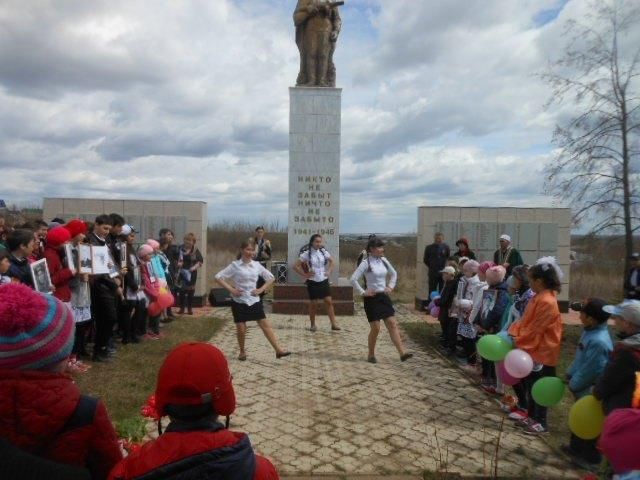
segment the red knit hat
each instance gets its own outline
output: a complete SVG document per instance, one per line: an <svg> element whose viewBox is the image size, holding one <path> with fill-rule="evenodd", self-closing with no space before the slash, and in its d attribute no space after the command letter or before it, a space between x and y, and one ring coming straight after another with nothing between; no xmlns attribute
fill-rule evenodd
<svg viewBox="0 0 640 480"><path fill-rule="evenodd" d="M64 227L70 232L71 238L75 238L78 234L87 234L88 230L87 224L83 221L79 219L73 219L68 222Z"/></svg>
<svg viewBox="0 0 640 480"><path fill-rule="evenodd" d="M635 470L640 470L640 457L638 454L638 446L640 443L640 409L616 409L607 416L599 442L599 446L602 452L610 462L614 472L618 474Z"/></svg>
<svg viewBox="0 0 640 480"><path fill-rule="evenodd" d="M159 371L155 396L157 410L160 416L166 415L166 405L201 405L212 402L215 413L221 416L229 416L234 412L236 405L235 395L232 383L232 379L225 356L219 349L210 344L204 343L186 343L177 347L169 353Z"/></svg>
<svg viewBox="0 0 640 480"><path fill-rule="evenodd" d="M70 241L72 237L68 229L61 226L52 229L48 232L46 241L48 246L55 248L59 247L66 242Z"/></svg>

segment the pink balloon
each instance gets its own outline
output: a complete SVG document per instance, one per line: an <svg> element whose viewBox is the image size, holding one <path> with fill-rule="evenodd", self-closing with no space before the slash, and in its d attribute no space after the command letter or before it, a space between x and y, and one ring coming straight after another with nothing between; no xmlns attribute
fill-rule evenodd
<svg viewBox="0 0 640 480"><path fill-rule="evenodd" d="M168 292L167 293L161 294L157 297L157 302L160 306L162 308L167 308L172 306L174 302L174 298L172 294Z"/></svg>
<svg viewBox="0 0 640 480"><path fill-rule="evenodd" d="M514 377L509 374L509 373L505 368L505 362L496 362L496 371L498 376L502 382L506 385L512 386L518 384L522 379Z"/></svg>
<svg viewBox="0 0 640 480"><path fill-rule="evenodd" d="M519 349L514 349L508 353L504 361L504 365L506 372L508 372L510 376L517 378L523 378L528 376L531 372L533 368L533 361L530 355L526 352Z"/></svg>

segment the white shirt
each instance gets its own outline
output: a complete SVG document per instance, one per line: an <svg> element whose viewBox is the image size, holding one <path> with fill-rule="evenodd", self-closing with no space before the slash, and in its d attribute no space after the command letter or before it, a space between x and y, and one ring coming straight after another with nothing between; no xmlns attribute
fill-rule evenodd
<svg viewBox="0 0 640 480"><path fill-rule="evenodd" d="M243 303L250 306L260 301L260 297L250 293L257 288L257 281L260 276L267 282L273 280L274 276L258 262L253 260L247 263L241 260L237 260L215 275L215 279L232 279L237 289L241 291L242 295L237 297L232 294L232 299L239 303Z"/></svg>
<svg viewBox="0 0 640 480"><path fill-rule="evenodd" d="M302 253L299 257L301 261L309 263L313 276L310 280L317 282L321 282L327 279L328 277L326 273L326 267L331 256L325 249L318 250L312 247L311 249Z"/></svg>
<svg viewBox="0 0 640 480"><path fill-rule="evenodd" d="M370 256L364 259L353 274L350 280L354 288L359 295L364 295L365 291L359 283L360 278L364 275L367 283L367 289L377 293L384 292L387 286L392 289L395 288L397 281L397 272L386 258ZM387 285L387 276L390 275L390 279Z"/></svg>

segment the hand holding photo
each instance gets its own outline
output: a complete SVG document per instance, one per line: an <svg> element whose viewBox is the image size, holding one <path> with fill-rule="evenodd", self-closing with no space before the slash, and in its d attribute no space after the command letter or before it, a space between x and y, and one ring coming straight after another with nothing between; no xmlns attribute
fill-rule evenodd
<svg viewBox="0 0 640 480"><path fill-rule="evenodd" d="M78 270L78 251L76 247L69 243L64 245L64 247L66 264L68 269L75 275Z"/></svg>
<svg viewBox="0 0 640 480"><path fill-rule="evenodd" d="M50 277L48 266L45 259L42 259L35 262L30 265L31 273L35 290L41 293L52 293L54 289Z"/></svg>
<svg viewBox="0 0 640 480"><path fill-rule="evenodd" d="M85 274L93 274L93 269L92 250L90 245L82 244L78 246L79 262L79 267L80 273Z"/></svg>

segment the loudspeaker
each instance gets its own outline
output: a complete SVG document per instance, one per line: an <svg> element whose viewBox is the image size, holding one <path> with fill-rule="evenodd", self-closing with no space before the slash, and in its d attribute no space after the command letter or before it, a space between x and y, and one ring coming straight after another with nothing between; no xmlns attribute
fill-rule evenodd
<svg viewBox="0 0 640 480"><path fill-rule="evenodd" d="M275 278L275 283L280 284L287 284L287 270L288 272L287 262L272 262L272 273Z"/></svg>
<svg viewBox="0 0 640 480"><path fill-rule="evenodd" d="M208 297L210 305L215 307L230 306L232 301L231 296L229 291L223 288L211 288L210 292Z"/></svg>

